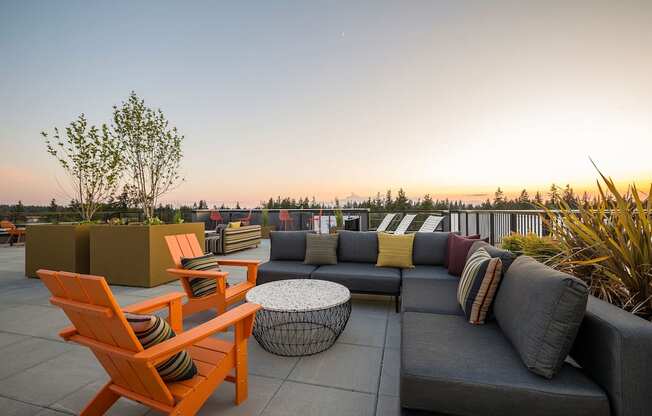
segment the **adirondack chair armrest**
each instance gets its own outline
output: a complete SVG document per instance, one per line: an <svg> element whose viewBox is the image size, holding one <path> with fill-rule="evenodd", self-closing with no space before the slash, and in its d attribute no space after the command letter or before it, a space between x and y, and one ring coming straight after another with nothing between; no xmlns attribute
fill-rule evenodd
<svg viewBox="0 0 652 416"><path fill-rule="evenodd" d="M261 263L259 260L243 259L219 259L218 262L219 264L227 266L253 266L253 265L257 266Z"/></svg>
<svg viewBox="0 0 652 416"><path fill-rule="evenodd" d="M226 279L228 272L216 271L208 271L192 270L172 268L165 269L170 274L180 277L189 277L193 278L197 277L202 278L222 278Z"/></svg>
<svg viewBox="0 0 652 416"><path fill-rule="evenodd" d="M171 304L178 302L180 303L182 298L186 296L184 292L173 292L167 294L123 307L122 310L129 313L149 313L157 311L164 308L170 308Z"/></svg>
<svg viewBox="0 0 652 416"><path fill-rule="evenodd" d="M254 284L256 283L258 266L261 262L258 260L236 259L220 259L218 264L225 266L242 266L247 267L247 281Z"/></svg>
<svg viewBox="0 0 652 416"><path fill-rule="evenodd" d="M179 334L170 339L147 349L134 355L134 359L155 364L160 362L188 347L214 334L249 318L252 324L256 313L262 307L254 303L246 303L238 306L211 320L189 330Z"/></svg>

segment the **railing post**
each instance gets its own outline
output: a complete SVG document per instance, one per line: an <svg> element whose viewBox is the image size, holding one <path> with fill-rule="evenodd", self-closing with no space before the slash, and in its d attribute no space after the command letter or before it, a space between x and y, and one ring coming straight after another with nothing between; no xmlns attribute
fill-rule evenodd
<svg viewBox="0 0 652 416"><path fill-rule="evenodd" d="M480 213L478 212L476 212L476 221L475 226L476 226L474 235L475 234L481 235L480 234ZM471 235L470 234L467 229L467 235Z"/></svg>
<svg viewBox="0 0 652 416"><path fill-rule="evenodd" d="M494 222L495 217L493 212L490 212L489 217L489 224L490 228L489 237L489 243L494 246L495 242L494 233L495 229Z"/></svg>

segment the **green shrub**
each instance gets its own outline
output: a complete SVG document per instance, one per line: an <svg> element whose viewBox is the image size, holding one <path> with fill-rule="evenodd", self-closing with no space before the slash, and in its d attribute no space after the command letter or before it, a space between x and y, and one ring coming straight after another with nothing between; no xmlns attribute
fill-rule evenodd
<svg viewBox="0 0 652 416"><path fill-rule="evenodd" d="M556 260L560 256L561 250L559 243L550 237L541 237L532 233L527 234L513 234L503 237L501 247L518 255L525 255L530 256L543 263L550 264L555 264Z"/></svg>
<svg viewBox="0 0 652 416"><path fill-rule="evenodd" d="M599 172L602 184L598 182L599 193L595 201L581 205L575 210L561 200L559 212L546 209L545 223L553 236L560 244L562 254L556 267L583 279L589 286L592 294L624 309L640 315L648 319L652 318L652 184L648 193L642 196L635 184L630 185L625 193L620 192L612 179Z"/></svg>

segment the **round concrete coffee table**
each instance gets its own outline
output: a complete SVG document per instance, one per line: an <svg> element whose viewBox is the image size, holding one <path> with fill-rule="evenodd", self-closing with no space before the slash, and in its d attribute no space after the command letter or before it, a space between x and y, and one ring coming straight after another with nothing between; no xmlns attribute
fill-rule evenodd
<svg viewBox="0 0 652 416"><path fill-rule="evenodd" d="M283 356L304 356L319 353L331 347L345 328L351 313L351 298L349 290L340 284L321 280L303 279L291 279L272 282L257 286L247 292L246 301L262 305L256 316L253 331L254 337L266 351Z"/></svg>

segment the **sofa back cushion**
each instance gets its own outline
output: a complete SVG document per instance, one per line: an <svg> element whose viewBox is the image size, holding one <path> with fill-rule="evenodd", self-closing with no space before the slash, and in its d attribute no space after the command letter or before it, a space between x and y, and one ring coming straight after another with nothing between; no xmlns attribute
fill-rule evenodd
<svg viewBox="0 0 652 416"><path fill-rule="evenodd" d="M513 263L503 278L494 306L495 317L505 335L510 341L529 370L547 378L552 378L560 369L572 346L585 313L588 296L588 289L585 283L574 277L551 268L527 256L520 256Z"/></svg>
<svg viewBox="0 0 652 416"><path fill-rule="evenodd" d="M446 256L447 244L449 236L449 232L416 232L413 247L413 263L416 265L427 265L440 266L444 265Z"/></svg>
<svg viewBox="0 0 652 416"><path fill-rule="evenodd" d="M272 231L270 234L270 242L271 246L270 253L270 260L281 260L304 261L306 250L306 237L307 231Z"/></svg>
<svg viewBox="0 0 652 416"><path fill-rule="evenodd" d="M489 254L493 258L500 258L502 263L502 270L503 276L507 272L509 268L517 256L510 251L498 248L493 246L487 242L483 240L478 240L473 243L467 255L467 261L474 252L481 248L485 249Z"/></svg>
<svg viewBox="0 0 652 416"><path fill-rule="evenodd" d="M338 261L343 262L376 263L378 255L378 240L377 233L373 231L366 232L348 231L339 231Z"/></svg>

